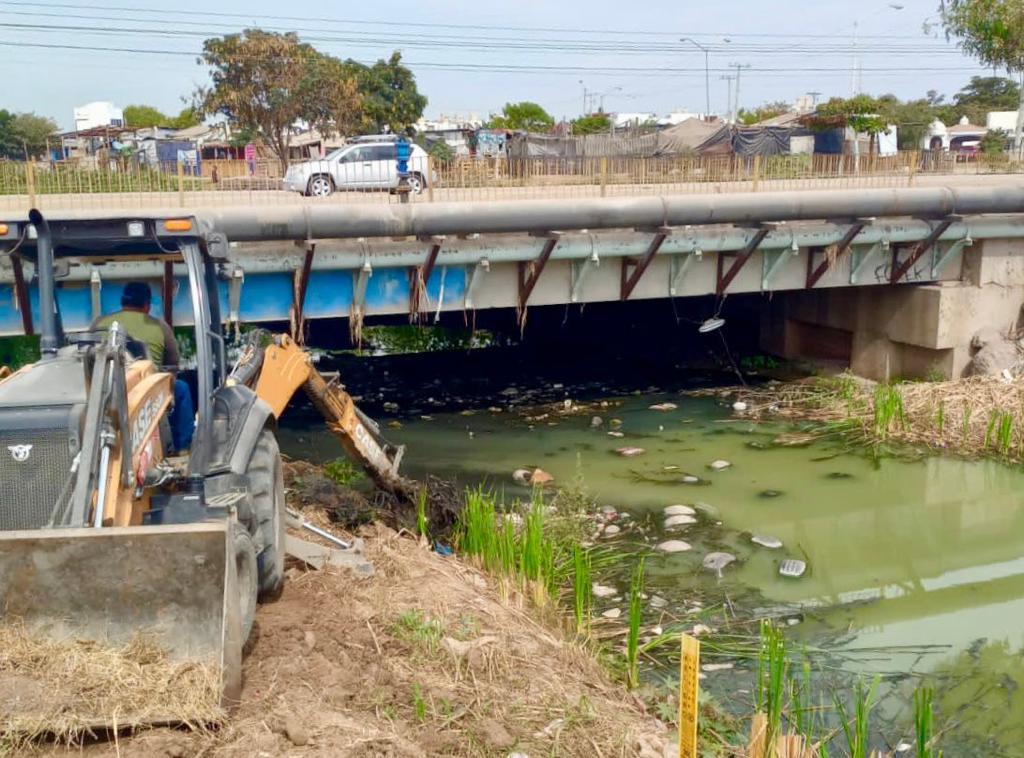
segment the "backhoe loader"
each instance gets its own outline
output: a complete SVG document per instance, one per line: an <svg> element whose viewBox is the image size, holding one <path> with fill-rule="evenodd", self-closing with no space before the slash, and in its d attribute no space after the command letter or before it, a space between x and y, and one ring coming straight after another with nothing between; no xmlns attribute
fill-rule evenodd
<svg viewBox="0 0 1024 758"><path fill-rule="evenodd" d="M142 635L175 659L214 665L222 678L222 705L230 705L239 695L242 648L252 629L256 603L280 593L284 579L285 510L281 459L274 433L277 419L296 390L304 386L347 452L365 467L379 487L407 495L413 486L397 473L402 450L381 440L379 429L358 410L337 379L326 378L313 367L309 355L287 336L256 335L246 343L235 366L229 367L221 320L217 262L227 250L224 238L201 227L195 218L144 216L49 221L33 210L28 218L0 222L0 246L36 273L40 360L0 378L0 624L17 624L42 638L89 641L102 645L123 644ZM63 334L54 266L97 265L113 261L156 261L186 274L195 333L196 413L194 442L188 456L167 457L173 374L154 364L116 323L102 333ZM132 713L119 713L119 726L133 725Z"/></svg>

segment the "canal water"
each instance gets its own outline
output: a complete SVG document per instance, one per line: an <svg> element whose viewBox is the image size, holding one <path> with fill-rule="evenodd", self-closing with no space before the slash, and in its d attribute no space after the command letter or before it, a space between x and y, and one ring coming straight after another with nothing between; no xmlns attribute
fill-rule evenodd
<svg viewBox="0 0 1024 758"><path fill-rule="evenodd" d="M621 547L623 558L619 587L637 555L645 552L649 592L669 600L662 613L675 618L699 606L728 608L739 617L764 614L783 619L795 650L803 646L815 666L840 678L882 676L877 732L891 746L914 739L910 708L915 687L922 681L934 684L947 755L1024 755L1024 507L1024 473L999 464L932 456L876 457L827 436L801 446L777 444L778 436L794 429L743 421L718 399L652 393L589 403L567 414L555 405L517 409L515 389L494 395L493 408L400 419L400 428L386 429L390 438L407 446L404 468L409 475L452 476L468 486L481 483L504 492L507 501L530 494L511 479L513 469L541 467L562 484L580 478L596 503L628 514L618 535L600 541ZM749 662L739 661L733 669L708 672L703 686L738 712L749 712L752 677ZM294 455L323 460L339 455L333 441L317 432L284 430L283 448ZM663 508L686 503L698 510L698 523L671 533L663 531ZM701 566L710 551L727 551L739 559L719 576ZM779 576L778 566L786 557L806 561L808 572L798 580ZM668 555L647 549L666 539L682 539L693 545L690 551ZM784 546L771 550L752 543L753 534L777 538ZM641 455L626 458L614 452L626 445L645 449ZM732 464L719 472L708 467L716 459ZM677 408L651 411L650 406L668 402Z"/></svg>

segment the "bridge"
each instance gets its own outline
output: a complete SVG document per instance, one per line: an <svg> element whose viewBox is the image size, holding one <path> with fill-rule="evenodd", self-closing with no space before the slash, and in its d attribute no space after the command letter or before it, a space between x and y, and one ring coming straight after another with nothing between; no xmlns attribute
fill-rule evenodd
<svg viewBox="0 0 1024 758"><path fill-rule="evenodd" d="M986 186L875 189L402 204L316 204L209 207L188 211L219 243L223 314L233 323L290 321L296 330L308 319L363 319L403 314L420 321L448 312L509 308L523 318L531 306L713 296L716 311L728 308L728 297L761 295L763 317L759 325L764 349L783 355L819 353L848 359L856 371L869 376L959 373L969 360L969 338L979 327L1015 325L1024 294L1024 183L1003 182ZM84 328L95 315L118 308L121 284L128 279L150 279L159 295L155 306L171 323L186 324L191 313L181 271L162 261L142 260L97 266L84 259L61 272L59 297L67 328ZM15 255L0 256L0 335L21 334L37 320L30 262ZM104 214L127 218L183 214L183 210L113 210ZM55 217L98 213L54 211Z"/></svg>

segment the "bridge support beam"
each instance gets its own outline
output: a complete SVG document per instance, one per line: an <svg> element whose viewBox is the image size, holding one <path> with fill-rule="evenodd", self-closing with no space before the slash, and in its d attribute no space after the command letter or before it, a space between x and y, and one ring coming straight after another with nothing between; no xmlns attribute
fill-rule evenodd
<svg viewBox="0 0 1024 758"><path fill-rule="evenodd" d="M808 255L808 267L806 283L806 288L810 289L814 287L831 266L835 265L850 250L854 240L864 228L875 220L871 218L857 220L852 224L839 242L835 244L832 254L828 254L828 248L811 248ZM823 253L823 259L815 269L814 265L815 253Z"/></svg>
<svg viewBox="0 0 1024 758"><path fill-rule="evenodd" d="M629 268L631 264L630 259L624 257L622 261L620 299L624 301L628 299L672 230L667 227L658 227L644 254L638 262L637 261L630 275Z"/></svg>
<svg viewBox="0 0 1024 758"><path fill-rule="evenodd" d="M419 315L428 282L434 270L442 244L445 240L445 236L435 236L424 239L429 245L427 255L423 264L410 270L410 303L409 308L410 320L416 319Z"/></svg>
<svg viewBox="0 0 1024 758"><path fill-rule="evenodd" d="M735 254L735 259L729 269L723 275L725 257L730 254L723 252L719 253L717 264L717 273L716 296L724 295L729 286L753 254L759 247L767 235L775 228L778 224L762 224L743 250Z"/></svg>
<svg viewBox="0 0 1024 758"><path fill-rule="evenodd" d="M309 280L316 249L316 243L310 241L306 246L302 266L293 273L293 302L291 310L291 337L299 344L304 344L304 328L305 324L304 309Z"/></svg>
<svg viewBox="0 0 1024 758"><path fill-rule="evenodd" d="M925 253L929 251L938 240L959 217L949 216L939 222L932 230L926 239L913 245L907 258L901 262L898 261L898 248L893 249L892 273L890 283L895 285L909 271Z"/></svg>

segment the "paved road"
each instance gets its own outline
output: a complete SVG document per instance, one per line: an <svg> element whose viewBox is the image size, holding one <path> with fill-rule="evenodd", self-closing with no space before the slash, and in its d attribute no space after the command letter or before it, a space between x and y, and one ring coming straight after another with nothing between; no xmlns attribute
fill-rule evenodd
<svg viewBox="0 0 1024 758"><path fill-rule="evenodd" d="M43 210L85 210L193 208L216 206L272 206L305 204L318 205L368 203L398 203L398 197L385 192L342 192L327 198L308 198L295 193L271 190L242 190L214 191L192 192L102 193L38 195L35 203ZM736 182L629 184L610 184L604 188L603 195L610 197L692 194L715 194L760 191L823 191L841 189L953 186L979 186L1024 183L1024 175L1004 174L995 175L960 174L926 175L918 174L911 178L907 176L852 177L817 179L771 180ZM439 188L412 198L412 202L431 202L577 198L596 198L602 196L602 187L591 184L568 184L560 177L549 184L535 183L530 186ZM0 212L22 214L32 205L27 195L0 195Z"/></svg>

